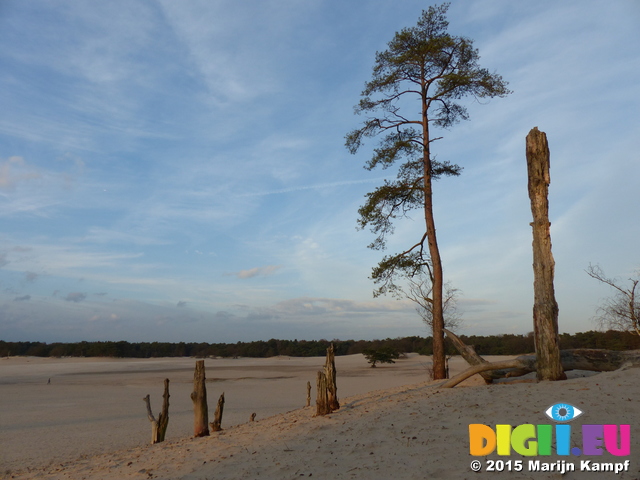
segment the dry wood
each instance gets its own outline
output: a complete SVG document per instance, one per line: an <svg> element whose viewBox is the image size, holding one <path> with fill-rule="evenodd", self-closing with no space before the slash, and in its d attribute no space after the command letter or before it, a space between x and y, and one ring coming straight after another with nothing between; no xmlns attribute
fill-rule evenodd
<svg viewBox="0 0 640 480"><path fill-rule="evenodd" d="M328 391L328 384L326 374L322 371L317 371L317 387L316 410L316 416L322 416L331 413L331 410L329 406Z"/></svg>
<svg viewBox="0 0 640 480"><path fill-rule="evenodd" d="M254 422L256 417L256 413L255 412L251 414L250 418L250 422Z"/></svg>
<svg viewBox="0 0 640 480"><path fill-rule="evenodd" d="M194 436L198 437L207 436L209 435L208 423L208 410L206 389L205 380L206 382L204 360L200 360L196 362L194 374L194 389L190 396L192 400L194 409Z"/></svg>
<svg viewBox="0 0 640 480"><path fill-rule="evenodd" d="M222 429L221 425L224 407L225 400L224 395L224 391L219 398L214 416L214 421L210 423L211 431L221 431Z"/></svg>
<svg viewBox="0 0 640 480"><path fill-rule="evenodd" d="M331 411L339 410L340 406L337 395L336 371L335 362L334 345L332 344L327 348L327 352L325 368L325 374L327 378L327 386L328 404Z"/></svg>
<svg viewBox="0 0 640 480"><path fill-rule="evenodd" d="M447 330L447 334L461 354L472 366L439 386L445 388L453 387L476 373L480 373L487 381L486 373L490 380L494 379L520 376L537 371L538 365L536 354L518 356L516 359L490 363L478 355L473 348L466 345L457 337ZM559 351L560 360L563 371L578 370L584 370L601 372L617 370L624 367L640 365L640 350L616 351L597 349L568 349Z"/></svg>
<svg viewBox="0 0 640 480"><path fill-rule="evenodd" d="M307 399L306 406L308 407L310 406L311 398L311 384L309 380L307 383Z"/></svg>
<svg viewBox="0 0 640 480"><path fill-rule="evenodd" d="M169 413L168 414L169 406L169 379L165 379L164 384L163 404L161 413L159 415L158 419L156 420L152 412L150 404L150 394L142 399L146 402L148 418L152 425L152 435L151 444L155 444L164 441L168 425Z"/></svg>
<svg viewBox="0 0 640 480"><path fill-rule="evenodd" d="M528 187L533 219L533 260L534 282L534 300L533 315L536 353L538 358L537 375L538 380L560 380L566 378L560 362L558 328L558 306L555 299L553 282L555 264L551 249L550 224L548 214L548 187L550 183L550 157L546 134L534 127L526 137L526 155L528 171Z"/></svg>

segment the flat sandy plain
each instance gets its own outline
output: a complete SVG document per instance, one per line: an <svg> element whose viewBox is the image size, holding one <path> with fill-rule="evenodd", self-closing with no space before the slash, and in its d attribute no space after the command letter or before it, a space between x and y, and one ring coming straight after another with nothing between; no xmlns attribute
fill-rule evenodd
<svg viewBox="0 0 640 480"><path fill-rule="evenodd" d="M315 407L306 407L306 381L312 381L312 406L315 398L315 377L325 358L206 359L207 391L211 418L219 395L225 392L224 431L194 440L191 398L195 358L134 359L58 359L23 357L0 358L0 478L95 479L289 479L305 477L347 479L469 479L473 478L598 479L605 478L640 479L640 368L594 375L573 371L571 380L560 382L517 381L486 385L476 377L453 389L441 389L426 380L430 358L413 354L395 364L370 368L361 354L336 358L341 409L325 417L314 417ZM619 458L606 453L600 457L534 457L542 462L566 461L580 470L580 460L616 463L631 460L627 470L618 474L582 471L566 472L528 472L528 459L514 453L508 457L478 457L484 468L480 474L470 469L468 425L474 423L495 424L554 424L543 412L555 402L568 402L585 412L572 423L574 446L581 446L580 429L582 424L631 424L631 456ZM166 443L149 445L151 430L142 398L149 393L154 414L160 409L164 377L170 379L170 417ZM522 472L487 473L487 459L524 460ZM460 358L450 361L453 375L467 367ZM250 415L256 412L256 422L249 422Z"/></svg>

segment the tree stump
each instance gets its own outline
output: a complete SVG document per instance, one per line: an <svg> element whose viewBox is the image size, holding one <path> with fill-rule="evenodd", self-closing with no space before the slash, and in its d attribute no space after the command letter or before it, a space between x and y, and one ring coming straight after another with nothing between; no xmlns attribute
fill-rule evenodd
<svg viewBox="0 0 640 480"><path fill-rule="evenodd" d="M169 409L169 379L164 379L164 389L162 410L157 420L153 415L150 404L150 395L148 395L142 400L146 402L148 418L152 425L152 435L151 444L155 444L164 441L168 425L169 415L168 411Z"/></svg>
<svg viewBox="0 0 640 480"><path fill-rule="evenodd" d="M537 380L557 380L566 379L560 360L558 329L558 306L555 299L553 282L555 264L551 250L550 225L548 214L548 187L550 183L550 157L546 134L534 127L526 137L526 153L528 172L528 187L533 219L533 259L534 281L534 302L533 313L536 355L537 355Z"/></svg>
<svg viewBox="0 0 640 480"><path fill-rule="evenodd" d="M337 411L340 407L337 395L336 370L335 365L334 346L332 343L327 350L327 354L325 368L325 374L327 378L328 400L328 404L331 411Z"/></svg>
<svg viewBox="0 0 640 480"><path fill-rule="evenodd" d="M334 354L334 347L332 343L327 350L326 362L323 371L318 371L317 381L316 415L325 415L339 409L340 407L337 396L336 373ZM310 402L310 385L308 382L308 405Z"/></svg>
<svg viewBox="0 0 640 480"><path fill-rule="evenodd" d="M214 421L210 423L211 431L215 432L223 430L222 429L221 425L222 419L225 400L224 395L224 391L219 398L214 416Z"/></svg>
<svg viewBox="0 0 640 480"><path fill-rule="evenodd" d="M192 400L194 409L194 436L198 437L207 436L209 435L208 423L208 412L206 388L205 381L206 381L204 360L200 360L196 362L194 374L194 389L190 396Z"/></svg>
<svg viewBox="0 0 640 480"><path fill-rule="evenodd" d="M329 406L328 391L328 384L326 374L322 371L317 371L317 387L316 410L316 416L322 416L331 413L331 410Z"/></svg>

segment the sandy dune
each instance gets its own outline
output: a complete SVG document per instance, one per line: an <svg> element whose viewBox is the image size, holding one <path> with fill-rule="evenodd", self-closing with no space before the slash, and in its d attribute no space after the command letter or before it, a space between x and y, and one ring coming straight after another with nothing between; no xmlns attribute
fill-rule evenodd
<svg viewBox="0 0 640 480"><path fill-rule="evenodd" d="M486 469L487 459L524 460L524 472L501 472L501 478L609 478L640 479L640 407L640 368L628 370L576 378L563 382L483 385L479 379L471 379L462 386L447 391L425 382L429 358L416 355L372 370L361 355L336 358L341 409L326 417L313 418L314 408L302 408L306 400L306 383L324 363L324 358L210 359L206 361L210 409L224 390L226 399L223 432L201 439L192 439L191 391L194 359L53 359L13 358L0 360L0 478L97 479L159 478L164 479L284 479L305 477L359 479L488 478L496 473L471 471L470 462L478 458ZM602 457L524 457L514 452L509 456L472 457L469 453L468 424L554 424L544 413L552 403L568 402L585 412L572 423L574 445L581 446L580 430L582 424L631 424L631 456L616 457L606 452ZM171 379L170 420L166 443L148 446L150 427L141 398L149 392L155 414L160 405L164 377ZM528 472L528 461L532 458L549 463L560 459L580 467L580 460L619 463L630 460L628 467L618 474L598 472ZM453 373L465 367L461 359L453 358L451 366ZM252 411L257 413L257 422L247 422Z"/></svg>

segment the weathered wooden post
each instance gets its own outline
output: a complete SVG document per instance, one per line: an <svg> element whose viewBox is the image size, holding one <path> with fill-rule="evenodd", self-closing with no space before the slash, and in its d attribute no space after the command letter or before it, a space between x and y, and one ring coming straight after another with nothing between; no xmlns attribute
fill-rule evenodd
<svg viewBox="0 0 640 480"><path fill-rule="evenodd" d="M169 379L164 379L164 389L162 410L157 420L153 415L150 404L150 396L148 395L142 399L146 402L148 418L152 425L152 435L151 444L155 444L164 441L168 425L169 413L168 414L169 406Z"/></svg>
<svg viewBox="0 0 640 480"><path fill-rule="evenodd" d="M306 406L308 407L310 406L311 398L311 384L309 380L307 383L307 397Z"/></svg>
<svg viewBox="0 0 640 480"><path fill-rule="evenodd" d="M331 344L327 351L325 370L325 374L327 378L328 398L328 404L331 411L339 410L340 406L337 395L336 373L334 353L334 345Z"/></svg>
<svg viewBox="0 0 640 480"><path fill-rule="evenodd" d="M218 401L217 406L214 417L214 421L210 423L211 429L214 432L223 430L221 426L222 419L225 400L224 395L224 391Z"/></svg>
<svg viewBox="0 0 640 480"><path fill-rule="evenodd" d="M328 384L326 374L322 371L317 371L317 386L316 409L316 416L320 416L325 415L331 413L331 410L329 406L328 391Z"/></svg>
<svg viewBox="0 0 640 480"><path fill-rule="evenodd" d="M550 183L550 155L546 134L534 127L526 137L526 153L528 172L528 187L533 219L533 259L534 281L534 303L533 312L535 343L537 358L537 380L556 380L567 379L560 361L558 328L558 306L555 299L553 282L555 265L551 249L550 226L548 214L548 187Z"/></svg>
<svg viewBox="0 0 640 480"><path fill-rule="evenodd" d="M317 375L317 388L316 411L316 415L326 415L340 408L337 395L336 374L334 351L334 347L332 343L327 350L327 355L325 364L323 371L319 371ZM310 383L308 383L308 405L310 402Z"/></svg>
<svg viewBox="0 0 640 480"><path fill-rule="evenodd" d="M198 437L207 436L209 435L208 423L208 411L206 389L205 380L206 382L204 360L200 360L196 362L194 374L194 389L190 396L192 400L194 409L194 436Z"/></svg>

